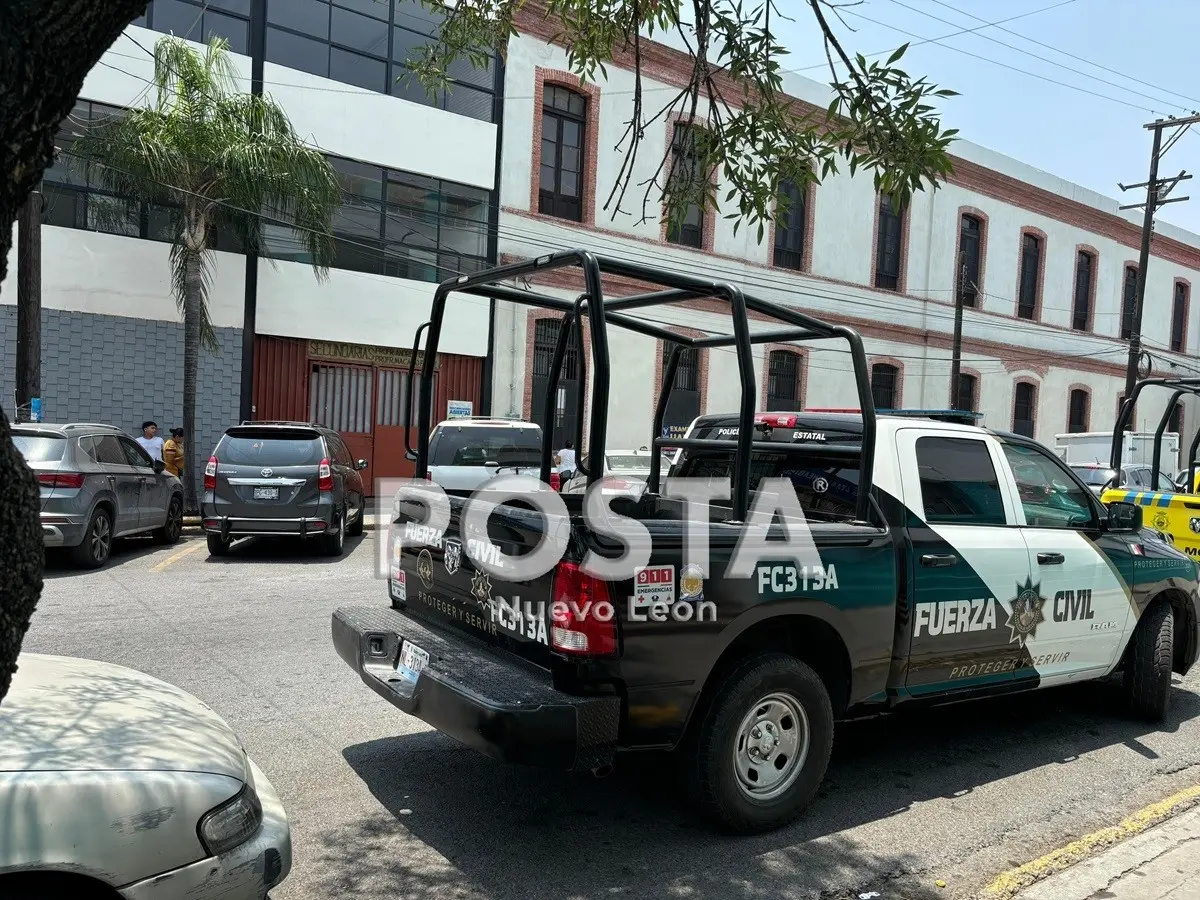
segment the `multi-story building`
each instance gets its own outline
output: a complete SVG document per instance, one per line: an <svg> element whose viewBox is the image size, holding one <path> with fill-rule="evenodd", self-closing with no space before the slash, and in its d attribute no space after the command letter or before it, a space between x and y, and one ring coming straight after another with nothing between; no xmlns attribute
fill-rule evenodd
<svg viewBox="0 0 1200 900"><path fill-rule="evenodd" d="M143 419L156 419L163 429L180 423L182 408L182 324L170 284L169 235L162 210L128 203L129 219L119 229L97 209L126 202L106 194L95 179L66 165L73 135L90 121L152 100L153 44L166 32L201 41L217 34L228 39L242 90L250 91L255 60L262 64L262 90L280 102L302 139L326 152L339 175L346 199L333 220L337 256L325 282L318 282L291 231L268 225L267 254L247 271L247 258L234 236L218 232L209 308L221 350L201 356L195 441L202 459L224 427L239 420L247 299L255 300L252 411L257 419L319 419L343 431L354 453L374 463L368 473L381 478L410 471L399 432L408 412L407 366L416 328L427 318L434 282L495 259L497 139L503 71L498 64L485 71L463 66L450 89L433 98L403 74L412 48L436 36L438 23L414 0L153 0L146 14L125 31L85 80L79 104L59 135L60 161L45 175L42 239L43 409L48 420L107 420L137 433ZM489 305L483 301L460 307L441 339L436 396L441 416L450 400L468 400L481 412L489 333ZM0 400L12 416L15 341L16 249L0 301Z"/></svg>
<svg viewBox="0 0 1200 900"><path fill-rule="evenodd" d="M956 289L963 294L962 376L956 388L960 404L983 414L986 426L1030 434L1051 446L1057 433L1112 428L1124 383L1141 225L1119 212L1115 201L963 140L953 145L954 173L935 191L919 192L904 211L877 195L870 177L839 174L801 192L791 185L792 210L758 241L756 227L737 230L719 211L697 209L671 234L659 214L641 222L641 187L668 153L685 148L676 116L650 123L638 152L626 214L614 216L605 206L623 158L616 149L631 117L634 82L632 53L620 52L597 83L579 84L551 23L526 14L508 48L499 250L501 260L575 246L730 281L765 299L790 304L861 331L870 359L877 408L949 408L951 355ZM1143 336L1155 373L1191 374L1199 339L1189 293L1200 276L1200 237L1159 222L1148 269ZM809 344L756 347L760 410L857 407L848 356ZM539 419L556 324L550 312L501 303L497 309L494 410ZM654 339L613 329L610 445L645 446L661 381L664 347ZM733 352L713 349L685 353L666 425L677 433L697 414L736 409L740 393ZM677 49L642 41L643 97L652 114L690 80L691 62ZM684 335L728 330L728 320L699 303L647 312ZM784 85L797 99L823 109L831 99L827 87L790 74ZM1137 427L1155 426L1170 395L1161 389L1137 405ZM563 392L555 439L565 440L578 413L571 390ZM552 272L534 286L571 298L582 284ZM1200 425L1192 405L1175 410L1176 429ZM616 296L639 288L614 282L608 288ZM566 378L579 377L580 365L569 357Z"/></svg>

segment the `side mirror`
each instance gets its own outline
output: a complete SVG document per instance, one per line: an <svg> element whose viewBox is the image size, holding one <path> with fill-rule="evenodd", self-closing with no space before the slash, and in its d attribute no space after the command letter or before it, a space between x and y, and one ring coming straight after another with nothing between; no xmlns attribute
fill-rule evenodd
<svg viewBox="0 0 1200 900"><path fill-rule="evenodd" d="M486 460L483 465L488 468L498 468L500 464L496 461L492 460Z"/></svg>
<svg viewBox="0 0 1200 900"><path fill-rule="evenodd" d="M155 459L152 461L154 470L157 474L161 474L165 470L165 466L164 462L160 459Z"/></svg>
<svg viewBox="0 0 1200 900"><path fill-rule="evenodd" d="M1143 510L1141 506L1125 502L1114 502L1108 505L1108 529L1114 531L1139 531L1143 525Z"/></svg>
<svg viewBox="0 0 1200 900"><path fill-rule="evenodd" d="M365 470L369 465L367 460L363 459L359 459L355 464L356 470Z"/></svg>

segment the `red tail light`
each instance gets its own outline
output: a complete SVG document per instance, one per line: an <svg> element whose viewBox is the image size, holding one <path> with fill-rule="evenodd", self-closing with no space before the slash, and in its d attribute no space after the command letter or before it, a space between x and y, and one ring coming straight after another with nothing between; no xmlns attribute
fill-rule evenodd
<svg viewBox="0 0 1200 900"><path fill-rule="evenodd" d="M550 481L549 483L552 490L557 491L561 490L561 478L558 472L550 472Z"/></svg>
<svg viewBox="0 0 1200 900"><path fill-rule="evenodd" d="M216 486L216 476L218 465L218 459L214 456L210 456L204 472L203 487L206 490L215 490Z"/></svg>
<svg viewBox="0 0 1200 900"><path fill-rule="evenodd" d="M82 488L86 477L80 473L44 472L38 474L38 479L41 486L68 488Z"/></svg>
<svg viewBox="0 0 1200 900"><path fill-rule="evenodd" d="M775 427L791 428L795 427L797 416L790 414L777 414L765 413L755 415L755 422L761 424L765 424Z"/></svg>
<svg viewBox="0 0 1200 900"><path fill-rule="evenodd" d="M630 488L634 485L626 480L611 476L609 476L604 479L603 483L604 487L620 490L625 490Z"/></svg>
<svg viewBox="0 0 1200 900"><path fill-rule="evenodd" d="M556 569L552 593L553 613L550 641L551 648L576 656L613 656L617 650L617 636L614 607L611 603L607 584L586 574L575 563L560 562Z"/></svg>
<svg viewBox="0 0 1200 900"><path fill-rule="evenodd" d="M331 492L334 488L330 461L327 457L320 462L318 472L318 489L322 492Z"/></svg>

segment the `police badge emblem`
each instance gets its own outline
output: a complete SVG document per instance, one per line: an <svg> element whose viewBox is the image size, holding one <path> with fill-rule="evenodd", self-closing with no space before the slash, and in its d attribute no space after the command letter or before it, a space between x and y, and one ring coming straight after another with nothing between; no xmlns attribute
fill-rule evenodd
<svg viewBox="0 0 1200 900"><path fill-rule="evenodd" d="M454 540L447 540L444 544L444 566L447 574L453 576L458 572L461 566L462 548L461 542Z"/></svg>

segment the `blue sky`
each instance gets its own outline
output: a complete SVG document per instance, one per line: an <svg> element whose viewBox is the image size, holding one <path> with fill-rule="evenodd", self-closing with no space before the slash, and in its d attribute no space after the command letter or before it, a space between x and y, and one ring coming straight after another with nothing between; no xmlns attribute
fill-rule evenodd
<svg viewBox="0 0 1200 900"><path fill-rule="evenodd" d="M1142 202L1145 193L1135 189L1122 193L1116 185L1147 180L1151 133L1141 126L1159 117L1187 115L1200 105L1200 0L1065 0L1044 0L865 0L842 10L846 26L830 18L848 53L870 54L924 38L941 38L953 32L1043 9L1000 26L1016 35L993 27L910 48L899 66L960 93L942 103L944 125L958 128L962 137L1126 203ZM1172 196L1191 195L1194 199L1162 207L1157 218L1200 234L1200 128L1198 124L1163 158L1159 175L1176 174L1184 167L1198 176L1177 186ZM791 52L782 62L785 69L799 69L824 61L819 28L803 0L781 0L780 8L796 7L793 22L772 21L772 29ZM1084 73L1078 74L993 42L989 37ZM1037 75L1104 95L1106 99L1033 77ZM828 68L816 68L802 74L827 82ZM1107 67L1117 74L1060 54L1056 49ZM1013 67L1008 68L964 54L960 50ZM1026 41L1022 35L1052 46L1055 50Z"/></svg>

